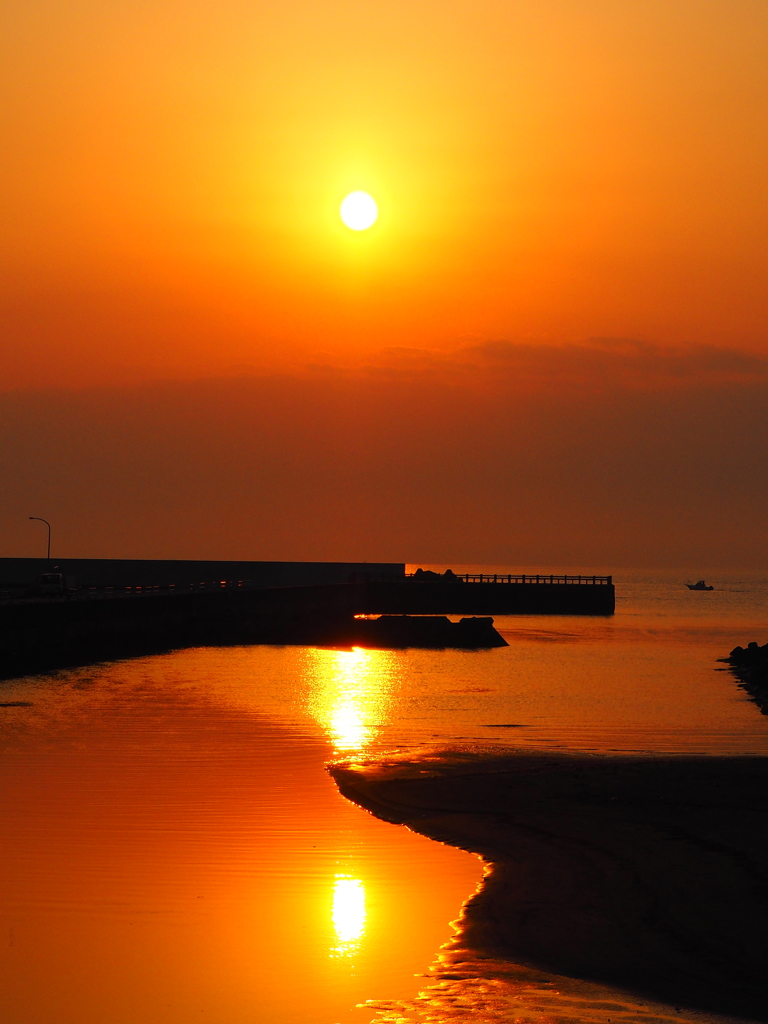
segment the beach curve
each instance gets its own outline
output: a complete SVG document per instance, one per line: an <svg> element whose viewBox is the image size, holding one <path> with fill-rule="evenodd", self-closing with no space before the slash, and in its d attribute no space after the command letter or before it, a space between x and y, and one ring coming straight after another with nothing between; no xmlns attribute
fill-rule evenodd
<svg viewBox="0 0 768 1024"><path fill-rule="evenodd" d="M482 856L489 866L484 885L465 907L461 943L479 952L560 974L623 987L653 999L694 1009L763 1021L768 1019L765 960L768 913L768 788L768 758L704 756L611 756L521 751L490 756L451 752L426 757L362 763L336 763L329 768L342 793L380 818Z"/></svg>

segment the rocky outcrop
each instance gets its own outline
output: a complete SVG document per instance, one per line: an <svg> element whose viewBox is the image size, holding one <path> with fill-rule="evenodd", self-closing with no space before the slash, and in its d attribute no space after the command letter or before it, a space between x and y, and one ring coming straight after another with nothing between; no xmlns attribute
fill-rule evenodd
<svg viewBox="0 0 768 1024"><path fill-rule="evenodd" d="M761 646L756 642L750 642L746 648L738 646L731 651L728 657L722 660L730 665L731 670L738 680L738 684L758 706L763 714L768 714L768 643Z"/></svg>

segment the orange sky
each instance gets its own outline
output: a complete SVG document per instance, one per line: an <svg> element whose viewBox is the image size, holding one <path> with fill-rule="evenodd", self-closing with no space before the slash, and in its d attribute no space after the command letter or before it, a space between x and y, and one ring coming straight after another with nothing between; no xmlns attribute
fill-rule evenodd
<svg viewBox="0 0 768 1024"><path fill-rule="evenodd" d="M404 401L405 380L491 402L523 392L549 422L574 387L618 396L625 388L655 396L682 389L764 385L766 345L768 9L763 0L390 0L386 3L333 0L185 0L7 0L3 20L4 159L0 378L4 391L145 387L174 382L281 376L317 396L329 374L396 381L393 402ZM72 554L121 553L192 554L149 525L121 534L122 549L71 526ZM15 481L0 515L12 523L34 498L48 509L85 484L75 436L68 443L67 484L32 492ZM358 187L377 197L381 218L369 232L351 233L338 219L339 200ZM298 529L268 542L273 557L308 557ZM200 556L251 554L207 528ZM392 548L369 556L414 558L406 522ZM737 437L755 468L765 456L765 437ZM498 499L498 542L483 541L490 558L502 555L506 499ZM114 448L115 466L142 456L128 437ZM603 554L633 562L633 540L626 536ZM25 465L32 449L14 433L8 457ZM668 559L669 530L662 541L636 557ZM549 529L533 546L564 558ZM328 557L344 557L346 531L328 544ZM456 526L434 559L452 558ZM252 467L245 452L232 472L247 478ZM156 522L162 501L143 483ZM13 554L27 542L9 526ZM510 458L503 444L493 452L497 465ZM744 540L745 559L762 532ZM587 553L579 541L572 556L579 563ZM227 446L237 453L242 439L233 433ZM727 419L719 437L738 429ZM240 530L225 516L224 533ZM245 502L256 516L259 498Z"/></svg>

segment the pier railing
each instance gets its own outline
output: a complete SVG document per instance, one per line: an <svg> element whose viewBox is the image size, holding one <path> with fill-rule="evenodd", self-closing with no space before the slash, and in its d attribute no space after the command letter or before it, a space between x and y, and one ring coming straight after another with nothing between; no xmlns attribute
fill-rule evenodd
<svg viewBox="0 0 768 1024"><path fill-rule="evenodd" d="M610 585L612 581L612 576L596 576L553 574L546 575L512 574L456 574L455 578L467 583L532 584ZM443 575L442 579L447 579Z"/></svg>
<svg viewBox="0 0 768 1024"><path fill-rule="evenodd" d="M81 587L59 593L39 593L30 588L28 593L22 594L0 590L0 605L30 603L144 598L161 595L259 589L251 580L211 580L191 583L117 587L103 586ZM403 575L353 574L349 583L444 583L495 584L501 585L524 584L611 586L612 576L553 574L479 574L471 573L447 575L428 571Z"/></svg>
<svg viewBox="0 0 768 1024"><path fill-rule="evenodd" d="M432 583L448 583L453 582L495 584L540 584L573 585L608 586L612 585L612 576L556 574L496 574L456 573L447 575L430 571L417 572L402 576L356 573L351 581L356 582L387 583L395 582Z"/></svg>
<svg viewBox="0 0 768 1024"><path fill-rule="evenodd" d="M249 580L209 580L182 584L156 584L125 586L82 586L57 592L36 591L34 585L23 588L29 592L20 594L12 591L0 591L0 605L13 604L88 601L141 598L174 594L217 592L241 589L258 589Z"/></svg>

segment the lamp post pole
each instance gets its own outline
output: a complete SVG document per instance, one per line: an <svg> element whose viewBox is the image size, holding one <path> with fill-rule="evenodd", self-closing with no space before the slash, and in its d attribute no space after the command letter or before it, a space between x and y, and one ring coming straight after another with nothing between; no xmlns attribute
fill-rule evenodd
<svg viewBox="0 0 768 1024"><path fill-rule="evenodd" d="M29 517L30 520L40 521L44 523L47 527L48 531L47 550L47 558L50 562L51 538L51 528L50 523L46 520L39 517Z"/></svg>

